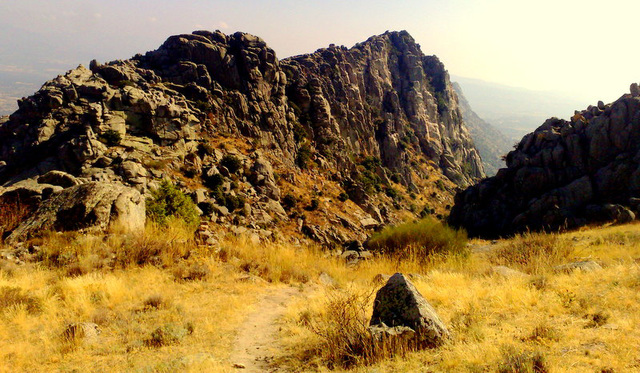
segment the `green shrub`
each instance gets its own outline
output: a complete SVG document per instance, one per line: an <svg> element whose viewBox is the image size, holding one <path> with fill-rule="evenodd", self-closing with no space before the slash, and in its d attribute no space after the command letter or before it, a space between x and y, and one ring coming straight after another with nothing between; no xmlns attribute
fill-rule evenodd
<svg viewBox="0 0 640 373"><path fill-rule="evenodd" d="M224 177L221 174L217 173L210 176L205 176L204 179L204 185L213 191L217 190L221 188L224 181Z"/></svg>
<svg viewBox="0 0 640 373"><path fill-rule="evenodd" d="M292 194L288 193L283 197L282 202L282 206L287 210L293 209L297 204L298 202L297 198Z"/></svg>
<svg viewBox="0 0 640 373"><path fill-rule="evenodd" d="M232 174L234 174L240 170L242 166L242 161L241 163L240 159L233 155L225 155L220 162L220 165L224 167Z"/></svg>
<svg viewBox="0 0 640 373"><path fill-rule="evenodd" d="M338 200L342 202L344 202L349 199L349 195L347 193L343 192L341 192L338 196Z"/></svg>
<svg viewBox="0 0 640 373"><path fill-rule="evenodd" d="M309 144L305 143L299 149L296 158L296 164L302 169L306 169L308 168L312 153Z"/></svg>
<svg viewBox="0 0 640 373"><path fill-rule="evenodd" d="M309 205L304 208L308 211L312 211L316 210L319 206L319 200L315 198L311 200Z"/></svg>
<svg viewBox="0 0 640 373"><path fill-rule="evenodd" d="M199 216L195 205L193 201L168 180L164 180L161 184L159 188L151 192L151 197L146 200L146 208L147 216L153 221L161 225L166 225L169 218L173 217L183 220L188 226L193 227L197 226L199 222Z"/></svg>
<svg viewBox="0 0 640 373"><path fill-rule="evenodd" d="M119 145L122 139L122 137L120 133L114 130L109 129L109 130L104 131L103 133L98 136L98 140L110 147Z"/></svg>
<svg viewBox="0 0 640 373"><path fill-rule="evenodd" d="M297 144L307 138L307 133L305 129L302 125L298 123L294 123L293 128L294 141L295 140Z"/></svg>
<svg viewBox="0 0 640 373"><path fill-rule="evenodd" d="M466 245L467 239L466 232L453 229L432 218L426 218L419 221L407 223L396 226L389 226L384 229L370 238L366 245L371 249L378 251L386 255L405 257L411 255L415 255L418 259L427 257L436 254L453 254L468 255L468 249Z"/></svg>

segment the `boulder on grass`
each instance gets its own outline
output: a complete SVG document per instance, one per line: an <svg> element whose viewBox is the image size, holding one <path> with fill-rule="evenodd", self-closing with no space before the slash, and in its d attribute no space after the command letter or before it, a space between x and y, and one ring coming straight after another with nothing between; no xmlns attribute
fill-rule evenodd
<svg viewBox="0 0 640 373"><path fill-rule="evenodd" d="M111 228L116 228L134 231L143 229L146 220L145 211L145 201L142 195L134 189L115 183L92 182L71 187L54 194L48 199L42 202L36 211L27 219L20 224L7 238L8 242L15 242L27 239L45 231L70 231L84 229L99 231L104 231Z"/></svg>
<svg viewBox="0 0 640 373"><path fill-rule="evenodd" d="M450 333L433 308L404 274L396 272L376 294L373 313L370 323L370 330L373 336L380 338L398 335L405 337L411 332L407 329L414 331L413 340L419 348L440 346L450 337Z"/></svg>

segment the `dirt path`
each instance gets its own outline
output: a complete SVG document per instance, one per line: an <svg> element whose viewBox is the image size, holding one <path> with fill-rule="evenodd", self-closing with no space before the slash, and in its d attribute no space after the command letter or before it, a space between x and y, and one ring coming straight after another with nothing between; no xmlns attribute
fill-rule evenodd
<svg viewBox="0 0 640 373"><path fill-rule="evenodd" d="M278 320L284 313L288 304L303 293L298 289L290 287L283 287L269 290L257 304L255 310L247 318L240 327L229 360L238 372L278 372L278 367L272 367L271 363L279 347L277 342L279 329Z"/></svg>

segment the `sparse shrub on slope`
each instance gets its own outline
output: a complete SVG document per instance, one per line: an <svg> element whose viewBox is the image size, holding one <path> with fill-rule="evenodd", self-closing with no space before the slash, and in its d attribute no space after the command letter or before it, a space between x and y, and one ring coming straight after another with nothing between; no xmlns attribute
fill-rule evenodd
<svg viewBox="0 0 640 373"><path fill-rule="evenodd" d="M190 227L195 228L199 222L199 216L197 212L196 207L193 201L168 180L164 180L158 189L151 192L152 196L147 201L146 207L147 209L147 216L153 221L161 225L166 225L169 219L173 217L184 221Z"/></svg>
<svg viewBox="0 0 640 373"><path fill-rule="evenodd" d="M428 217L419 221L393 226L387 227L370 239L367 244L370 249L381 252L386 255L402 257L402 258L415 257L416 259L425 258L432 255L468 255L468 250L466 246L467 238L466 233L461 230L456 230L449 227L432 218Z"/></svg>
<svg viewBox="0 0 640 373"><path fill-rule="evenodd" d="M559 234L549 233L526 233L515 237L506 244L493 251L489 259L493 264L511 267L515 267L528 273L538 274L556 265L565 263L569 258L573 251L573 249L567 241L560 238Z"/></svg>

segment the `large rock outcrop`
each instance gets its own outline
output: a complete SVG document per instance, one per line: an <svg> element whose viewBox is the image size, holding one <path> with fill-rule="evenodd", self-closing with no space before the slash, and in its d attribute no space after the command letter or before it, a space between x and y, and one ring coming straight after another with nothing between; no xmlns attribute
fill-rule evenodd
<svg viewBox="0 0 640 373"><path fill-rule="evenodd" d="M362 210L350 219L373 218L389 221L389 209L402 209L391 181L404 185L413 194L443 176L462 188L484 176L481 162L462 120L455 95L444 67L435 56L425 56L408 32L387 32L350 48L332 46L307 55L280 60L261 38L240 32L229 36L219 32L197 31L191 34L170 36L156 51L104 64L92 61L88 69L81 66L44 84L38 92L19 101L19 109L9 117L0 117L0 185L8 187L53 171L63 171L83 181L118 183L146 194L160 179L171 178L185 189L189 187L200 190L197 198L204 211L223 211L212 206L225 204L231 214L218 214L229 224L265 226L288 221L288 217L276 216L260 207L285 195L280 175L291 185L297 185L296 176L306 172L338 184ZM440 185L437 192L446 195L440 210L450 201L454 184ZM238 166L232 171L220 164L231 156ZM320 196L323 190L313 189L298 194ZM241 217L231 215L239 207L243 212ZM263 156L251 157L259 150ZM377 193L381 198L370 198Z"/></svg>
<svg viewBox="0 0 640 373"><path fill-rule="evenodd" d="M70 187L52 195L41 203L37 210L27 219L18 226L8 237L8 242L18 241L26 239L46 231L65 231L85 229L100 231L104 231L108 229L125 229L131 231L141 231L144 227L146 218L145 213L145 201L138 191L118 184L110 183L91 182Z"/></svg>
<svg viewBox="0 0 640 373"><path fill-rule="evenodd" d="M576 227L593 221L612 220L623 222L633 218L629 208L637 208L637 198L640 194L640 98L637 93L637 85L633 84L631 94L626 94L613 103L606 105L601 102L575 114L569 121L555 118L550 119L532 133L526 135L506 158L507 168L501 169L496 175L458 194L449 219L453 225L465 227L472 235L496 236L527 230L554 229L565 227Z"/></svg>

